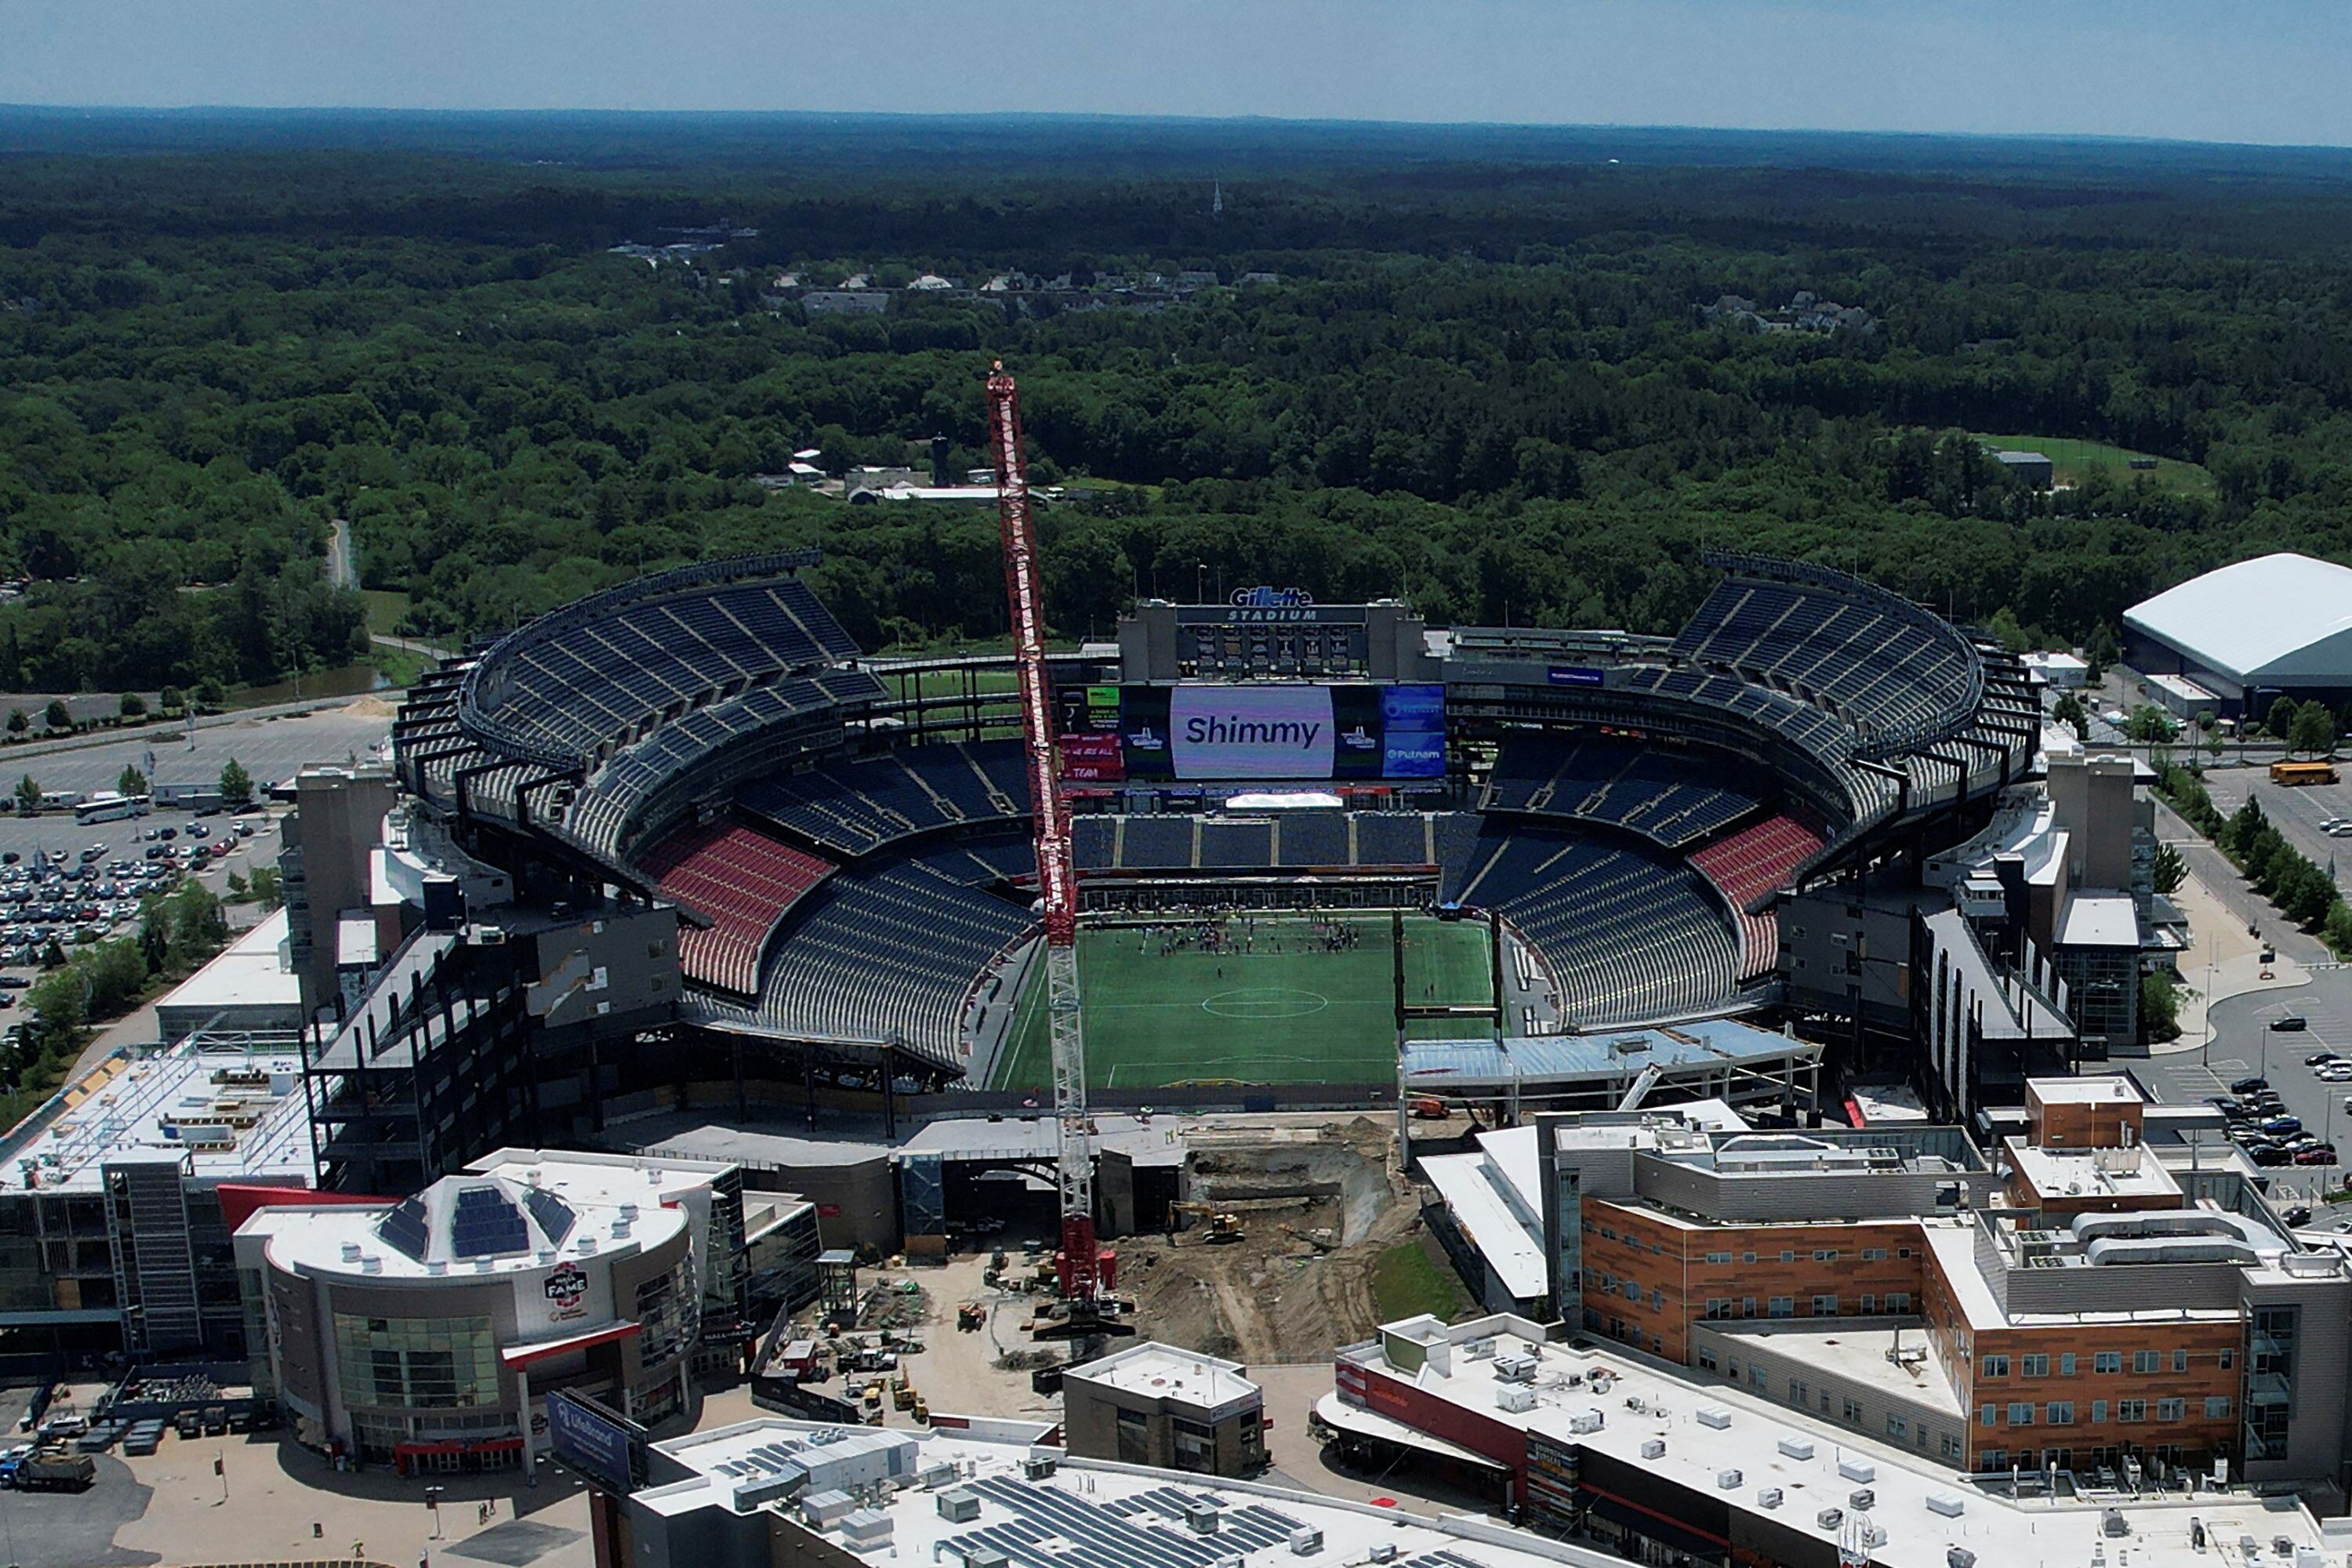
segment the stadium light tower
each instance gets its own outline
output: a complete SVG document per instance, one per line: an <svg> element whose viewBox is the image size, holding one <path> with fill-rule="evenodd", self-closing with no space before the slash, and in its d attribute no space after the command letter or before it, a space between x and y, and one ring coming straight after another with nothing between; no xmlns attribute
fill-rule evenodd
<svg viewBox="0 0 2352 1568"><path fill-rule="evenodd" d="M1094 1220L1094 1192L1076 935L1076 878L1068 808L1058 788L1049 680L1044 647L1045 620L1014 380L996 361L986 382L990 444L998 484L1007 596L1033 812L1034 837L1045 931L1061 1240L1059 1283L1070 1314L1063 1333L1074 1337L1103 1332L1099 1252Z"/></svg>

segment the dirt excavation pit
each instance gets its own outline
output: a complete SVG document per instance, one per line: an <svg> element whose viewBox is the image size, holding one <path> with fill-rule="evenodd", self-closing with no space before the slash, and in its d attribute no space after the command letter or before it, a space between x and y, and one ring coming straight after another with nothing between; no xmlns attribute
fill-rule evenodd
<svg viewBox="0 0 2352 1568"><path fill-rule="evenodd" d="M1174 1235L1139 1235L1120 1238L1120 1292L1136 1300L1143 1335L1245 1363L1327 1358L1336 1347L1370 1337L1378 1322L1371 1289L1372 1271L1381 1253L1414 1235L1421 1222L1411 1192L1391 1167L1394 1143L1387 1125L1361 1116L1348 1123L1321 1129L1198 1130L1191 1136L1181 1184L1184 1197L1236 1215L1245 1233L1242 1240L1214 1242L1202 1215L1181 1216L1189 1228Z"/></svg>

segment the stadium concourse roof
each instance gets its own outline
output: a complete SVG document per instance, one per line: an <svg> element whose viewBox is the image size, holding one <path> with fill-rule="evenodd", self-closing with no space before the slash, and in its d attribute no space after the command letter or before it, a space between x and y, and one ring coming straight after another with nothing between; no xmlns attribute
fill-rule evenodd
<svg viewBox="0 0 2352 1568"><path fill-rule="evenodd" d="M1807 1068L1819 1062L1821 1046L1734 1020L1716 1019L1664 1026L1609 1029L1586 1034L1437 1041L1407 1041L1402 1049L1402 1074L1406 1091L1439 1092L1543 1085L1568 1088L1627 1082L1653 1066L1667 1079L1713 1079L1732 1069L1768 1074L1782 1068Z"/></svg>
<svg viewBox="0 0 2352 1568"><path fill-rule="evenodd" d="M2125 611L2126 625L2176 648L2244 685L2352 686L2352 568L2290 552L2279 552L2233 563L2183 583Z"/></svg>

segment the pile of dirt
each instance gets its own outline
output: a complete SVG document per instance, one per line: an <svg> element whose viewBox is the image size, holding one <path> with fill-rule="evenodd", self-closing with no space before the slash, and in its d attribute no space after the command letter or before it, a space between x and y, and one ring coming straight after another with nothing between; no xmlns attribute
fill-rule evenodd
<svg viewBox="0 0 2352 1568"><path fill-rule="evenodd" d="M359 698L342 707L341 710L346 716L357 718L387 718L396 715L398 704L382 698L370 696Z"/></svg>
<svg viewBox="0 0 2352 1568"><path fill-rule="evenodd" d="M1251 1127L1245 1138L1197 1137L1186 1160L1187 1195L1238 1215L1245 1234L1239 1241L1212 1242L1204 1226L1166 1237L1131 1237L1121 1239L1121 1293L1136 1299L1144 1334L1244 1363L1314 1359L1370 1336L1378 1323L1370 1284L1379 1254L1412 1233L1420 1220L1409 1189L1391 1168L1389 1130L1367 1117L1339 1126L1288 1133Z"/></svg>

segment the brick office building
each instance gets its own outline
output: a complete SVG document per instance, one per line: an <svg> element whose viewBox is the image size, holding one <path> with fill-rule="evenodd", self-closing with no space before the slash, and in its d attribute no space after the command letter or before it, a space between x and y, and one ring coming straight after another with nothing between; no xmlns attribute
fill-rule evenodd
<svg viewBox="0 0 2352 1568"><path fill-rule="evenodd" d="M2199 1143L2185 1108L2149 1110L2127 1079L2034 1081L2018 1130L1995 1139L1989 1160L1960 1128L1913 1126L1862 1132L1730 1133L1635 1116L1538 1118L1536 1175L1551 1313L1571 1324L1969 1470L2227 1462L2256 1480L2336 1477L2347 1450L2341 1412L2352 1326L2352 1271L2340 1252L2310 1250L2289 1236L2256 1188L2256 1174L2219 1139Z"/></svg>

